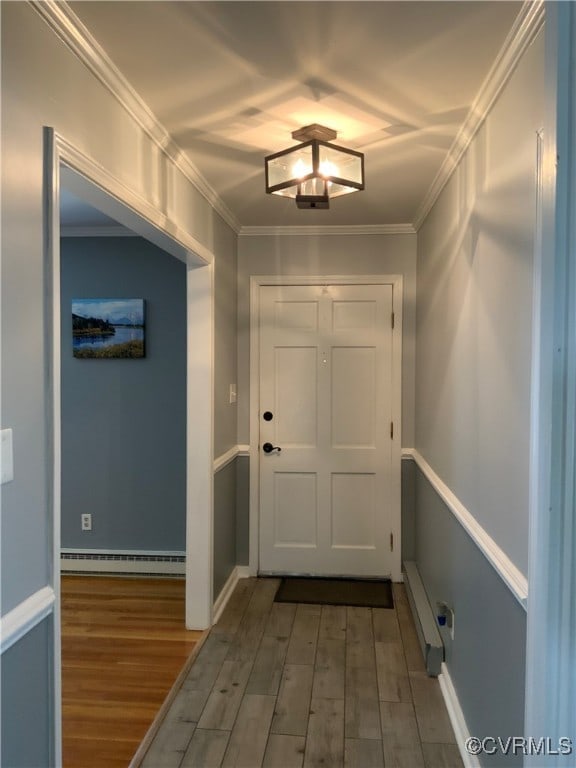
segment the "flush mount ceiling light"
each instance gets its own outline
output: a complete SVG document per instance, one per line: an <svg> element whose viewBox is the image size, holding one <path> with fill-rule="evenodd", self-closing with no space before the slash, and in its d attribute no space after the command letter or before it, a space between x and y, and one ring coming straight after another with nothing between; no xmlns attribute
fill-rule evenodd
<svg viewBox="0 0 576 768"><path fill-rule="evenodd" d="M317 124L313 124L292 132L292 138L304 143L265 157L266 181L266 193L295 198L298 208L315 209L329 209L329 199L364 189L364 154L329 143L337 135L336 131Z"/></svg>

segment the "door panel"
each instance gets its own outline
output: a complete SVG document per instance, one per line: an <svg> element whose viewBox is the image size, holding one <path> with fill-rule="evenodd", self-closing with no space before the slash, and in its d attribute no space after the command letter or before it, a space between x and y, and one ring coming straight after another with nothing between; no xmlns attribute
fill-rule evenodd
<svg viewBox="0 0 576 768"><path fill-rule="evenodd" d="M317 442L317 396L318 392L317 369L317 350L312 347L276 347L274 351L274 371L275 383L274 412L276 419L275 439L284 446L315 446Z"/></svg>
<svg viewBox="0 0 576 768"><path fill-rule="evenodd" d="M375 411L376 401L375 395L376 385L376 348L333 347L332 352L331 381L332 396L331 401L331 445L335 448L375 447L376 441L376 415Z"/></svg>
<svg viewBox="0 0 576 768"><path fill-rule="evenodd" d="M375 474L343 473L332 474L331 501L331 510L332 532L331 541L333 547L374 549L376 537L376 515Z"/></svg>
<svg viewBox="0 0 576 768"><path fill-rule="evenodd" d="M274 501L275 529L274 543L275 547L317 547L317 524L318 510L317 477L314 473L300 473L274 472Z"/></svg>
<svg viewBox="0 0 576 768"><path fill-rule="evenodd" d="M267 573L303 573L319 575L350 575L381 576L391 573L390 531L398 528L399 512L391 502L392 446L390 423L392 416L392 285L340 285L336 286L261 286L260 296L260 447L267 442L279 450L260 454L260 571ZM270 422L261 417L265 411L273 413Z"/></svg>

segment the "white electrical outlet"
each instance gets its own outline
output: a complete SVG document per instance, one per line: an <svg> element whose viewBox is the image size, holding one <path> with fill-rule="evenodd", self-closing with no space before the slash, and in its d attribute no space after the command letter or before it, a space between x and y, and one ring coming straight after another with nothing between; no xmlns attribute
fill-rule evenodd
<svg viewBox="0 0 576 768"><path fill-rule="evenodd" d="M92 517L90 513L85 513L81 515L81 527L82 531L92 531Z"/></svg>

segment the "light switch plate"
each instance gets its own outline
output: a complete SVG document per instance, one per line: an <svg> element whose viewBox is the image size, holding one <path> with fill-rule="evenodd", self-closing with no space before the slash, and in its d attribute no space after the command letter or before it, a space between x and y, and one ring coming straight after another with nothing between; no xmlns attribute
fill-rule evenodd
<svg viewBox="0 0 576 768"><path fill-rule="evenodd" d="M236 403L237 399L237 386L234 382L234 384L230 384L229 389L229 403L232 404Z"/></svg>
<svg viewBox="0 0 576 768"><path fill-rule="evenodd" d="M9 428L0 430L0 441L1 445L0 458L0 482L3 484L12 481L14 477L13 446L12 429Z"/></svg>

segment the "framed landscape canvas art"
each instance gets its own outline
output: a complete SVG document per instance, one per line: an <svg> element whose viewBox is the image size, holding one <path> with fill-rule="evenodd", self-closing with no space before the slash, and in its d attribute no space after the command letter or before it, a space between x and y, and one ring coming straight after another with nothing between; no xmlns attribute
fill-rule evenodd
<svg viewBox="0 0 576 768"><path fill-rule="evenodd" d="M72 319L73 355L77 358L122 358L126 359L143 358L145 354L145 330L144 299L86 299L72 299Z"/></svg>

